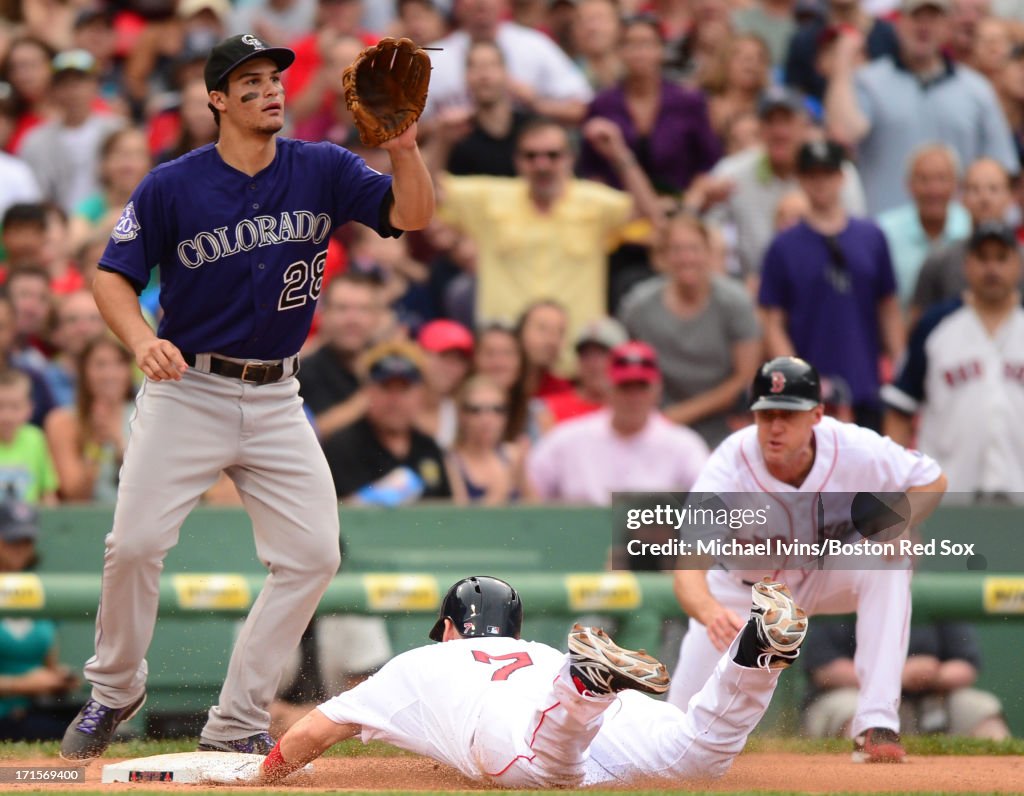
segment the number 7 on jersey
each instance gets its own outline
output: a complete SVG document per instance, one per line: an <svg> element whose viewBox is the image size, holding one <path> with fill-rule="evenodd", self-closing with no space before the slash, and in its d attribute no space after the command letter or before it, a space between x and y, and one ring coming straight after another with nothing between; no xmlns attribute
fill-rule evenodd
<svg viewBox="0 0 1024 796"><path fill-rule="evenodd" d="M533 661L527 652L518 652L494 655L478 650L472 652L474 659L478 662L487 664L496 662L507 661L511 662L495 670L491 677L491 681L498 681L507 680L512 673L522 668L533 665Z"/></svg>

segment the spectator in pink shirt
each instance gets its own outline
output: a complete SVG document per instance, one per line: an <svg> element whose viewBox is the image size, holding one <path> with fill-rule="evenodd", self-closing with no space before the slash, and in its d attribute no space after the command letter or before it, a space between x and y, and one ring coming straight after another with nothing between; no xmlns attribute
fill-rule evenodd
<svg viewBox="0 0 1024 796"><path fill-rule="evenodd" d="M613 386L607 407L582 417L561 423L540 439L528 458L527 471L531 485L541 500L610 506L612 493L618 491L685 491L690 489L710 452L701 437L691 429L673 424L657 411L661 390L661 373L654 350L648 344L633 341L617 346L610 352L609 377Z"/></svg>

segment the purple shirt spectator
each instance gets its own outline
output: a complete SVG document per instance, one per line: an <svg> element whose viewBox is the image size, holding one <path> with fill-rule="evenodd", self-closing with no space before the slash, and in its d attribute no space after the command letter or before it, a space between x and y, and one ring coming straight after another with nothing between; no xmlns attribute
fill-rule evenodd
<svg viewBox="0 0 1024 796"><path fill-rule="evenodd" d="M771 244L765 256L758 302L763 306L780 308L786 311L787 330L798 355L808 360L822 373L840 375L851 387L854 404L877 404L880 385L878 361L882 350L878 309L879 300L896 292L896 282L886 241L880 229L870 221L852 218L837 236L826 237L803 222L779 234Z"/></svg>
<svg viewBox="0 0 1024 796"><path fill-rule="evenodd" d="M660 106L651 133L646 136L639 135L626 104L625 93L621 85L600 92L588 108L587 118L598 116L608 118L619 126L627 143L654 186L660 193L684 191L696 176L709 170L721 156L721 146L710 125L706 101L699 92L686 89L667 81L662 81ZM577 169L581 176L601 181L620 190L622 186L613 167L584 140Z"/></svg>

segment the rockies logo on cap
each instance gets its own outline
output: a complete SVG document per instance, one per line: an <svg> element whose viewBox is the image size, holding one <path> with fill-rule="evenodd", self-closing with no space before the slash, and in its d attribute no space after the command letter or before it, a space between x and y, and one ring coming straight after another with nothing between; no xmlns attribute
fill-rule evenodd
<svg viewBox="0 0 1024 796"><path fill-rule="evenodd" d="M295 54L291 49L280 47L270 47L254 34L248 33L230 37L214 46L207 60L204 71L204 78L208 91L222 90L224 81L232 71L248 60L258 57L270 58L281 72L285 70L295 61Z"/></svg>

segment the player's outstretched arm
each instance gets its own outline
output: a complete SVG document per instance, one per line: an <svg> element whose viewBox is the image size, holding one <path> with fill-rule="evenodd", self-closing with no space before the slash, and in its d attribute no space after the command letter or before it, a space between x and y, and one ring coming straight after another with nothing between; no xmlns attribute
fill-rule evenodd
<svg viewBox="0 0 1024 796"><path fill-rule="evenodd" d="M315 759L332 746L342 741L355 736L361 731L361 726L354 724L338 724L328 718L319 710L314 708L286 732L266 758L261 766L259 780L268 783L278 781Z"/></svg>
<svg viewBox="0 0 1024 796"><path fill-rule="evenodd" d="M135 290L126 278L114 272L98 270L94 278L93 291L97 306L107 324L116 335L134 354L138 365L148 378L155 381L180 379L187 366L179 350L171 342L158 338L143 316Z"/></svg>
<svg viewBox="0 0 1024 796"><path fill-rule="evenodd" d="M390 155L392 167L394 203L390 215L391 225L399 229L408 230L424 229L434 216L435 200L433 181L423 159L416 141L417 125L414 123L400 135L379 145Z"/></svg>

